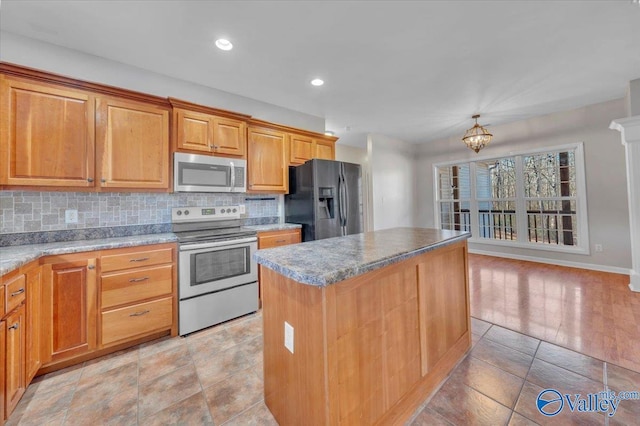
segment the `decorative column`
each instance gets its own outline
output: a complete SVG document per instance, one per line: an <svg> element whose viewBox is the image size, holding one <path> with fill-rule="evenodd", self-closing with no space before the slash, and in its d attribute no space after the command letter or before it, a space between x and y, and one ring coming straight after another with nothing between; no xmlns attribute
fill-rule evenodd
<svg viewBox="0 0 640 426"><path fill-rule="evenodd" d="M633 291L640 292L640 115L630 117L611 121L610 128L621 132L622 139L622 143L625 147L628 194L632 263L632 268L629 287Z"/></svg>

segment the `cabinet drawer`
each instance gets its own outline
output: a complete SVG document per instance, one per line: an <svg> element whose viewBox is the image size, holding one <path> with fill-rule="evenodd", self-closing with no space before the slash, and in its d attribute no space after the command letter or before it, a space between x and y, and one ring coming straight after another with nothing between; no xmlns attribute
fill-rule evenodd
<svg viewBox="0 0 640 426"><path fill-rule="evenodd" d="M295 230L289 231L275 233L271 233L264 235L258 235L259 243L259 248L263 249L298 243L300 242L300 234L299 230Z"/></svg>
<svg viewBox="0 0 640 426"><path fill-rule="evenodd" d="M6 312L10 312L18 306L25 300L26 292L26 282L25 275L23 274L17 276L9 282L5 283L6 301Z"/></svg>
<svg viewBox="0 0 640 426"><path fill-rule="evenodd" d="M173 301L172 296L159 300L138 304L133 306L106 311L102 313L102 344L107 345L111 343L152 332L171 328L173 319Z"/></svg>
<svg viewBox="0 0 640 426"><path fill-rule="evenodd" d="M101 308L106 308L138 301L164 295L171 295L172 291L173 265L165 265L146 268L139 268L132 270L103 275L101 279Z"/></svg>
<svg viewBox="0 0 640 426"><path fill-rule="evenodd" d="M101 258L101 268L102 272L107 272L132 268L137 267L153 265L172 262L172 248L161 248L163 249L147 250L142 250L134 252L109 255L110 254L103 255Z"/></svg>

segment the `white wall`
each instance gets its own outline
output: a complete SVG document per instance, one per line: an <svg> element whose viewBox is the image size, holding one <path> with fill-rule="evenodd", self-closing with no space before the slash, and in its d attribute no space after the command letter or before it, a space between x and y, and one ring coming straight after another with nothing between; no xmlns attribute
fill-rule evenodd
<svg viewBox="0 0 640 426"><path fill-rule="evenodd" d="M368 154L370 159L373 214L373 229L377 230L395 227L410 227L416 225L416 173L415 150L414 146L400 140L390 138L382 135L371 134L368 141Z"/></svg>
<svg viewBox="0 0 640 426"><path fill-rule="evenodd" d="M507 248L482 244L470 244L470 249L486 251L496 254L535 258L545 261L583 266L623 273L627 272L631 266L630 237L624 149L620 141L619 133L608 128L611 120L626 116L625 99L619 99L568 111L538 117L501 126L493 126L489 129L495 137L490 145L481 151L482 156L494 155L499 156L529 149L580 142L584 143L590 245L591 255L565 254L528 249ZM476 154L464 146L459 137L452 137L420 146L417 163L419 187L418 196L418 226L434 227L433 163L473 159ZM594 244L603 244L603 253L595 253Z"/></svg>
<svg viewBox="0 0 640 426"><path fill-rule="evenodd" d="M628 93L629 101L629 116L636 116L640 115L640 79L634 79L629 84L629 95Z"/></svg>
<svg viewBox="0 0 640 426"><path fill-rule="evenodd" d="M325 132L325 118L313 116L219 90L163 75L161 70L153 72L96 56L2 31L0 35L0 60L92 82L105 84L162 97L173 97L204 105L250 115L263 120L318 132Z"/></svg>

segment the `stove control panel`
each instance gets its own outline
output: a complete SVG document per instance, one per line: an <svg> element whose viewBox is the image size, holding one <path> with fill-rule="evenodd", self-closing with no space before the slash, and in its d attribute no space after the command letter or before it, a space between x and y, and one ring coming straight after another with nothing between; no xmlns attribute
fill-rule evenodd
<svg viewBox="0 0 640 426"><path fill-rule="evenodd" d="M187 222L207 220L239 219L242 213L244 213L244 205L234 205L232 206L200 207L186 207L172 208L172 222Z"/></svg>

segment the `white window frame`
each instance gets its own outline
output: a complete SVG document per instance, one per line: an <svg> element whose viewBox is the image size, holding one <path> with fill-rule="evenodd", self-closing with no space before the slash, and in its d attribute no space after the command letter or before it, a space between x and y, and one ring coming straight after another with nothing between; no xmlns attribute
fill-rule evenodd
<svg viewBox="0 0 640 426"><path fill-rule="evenodd" d="M494 246L513 247L565 253L590 255L586 190L586 180L583 142L571 144L552 146L530 150L504 153L499 155L481 156L463 160L442 162L433 164L434 222L437 228L441 228L440 211L440 201L447 201L440 198L438 175L438 168L464 164L469 164L470 172L470 184L471 198L470 202L471 230L472 236L468 241L472 243ZM529 242L528 237L526 212L526 199L524 193L524 176L522 162L523 156L545 153L567 151L568 149L575 152L575 168L577 193L576 198L577 213L576 213L578 245L574 246ZM516 182L517 188L516 207L518 240L500 240L474 237L479 235L478 212L478 202L476 190L476 162L502 158L514 157L516 164Z"/></svg>

